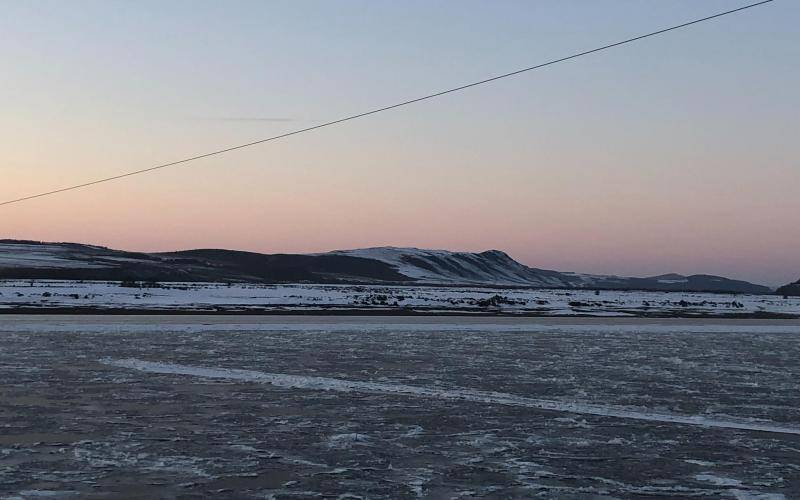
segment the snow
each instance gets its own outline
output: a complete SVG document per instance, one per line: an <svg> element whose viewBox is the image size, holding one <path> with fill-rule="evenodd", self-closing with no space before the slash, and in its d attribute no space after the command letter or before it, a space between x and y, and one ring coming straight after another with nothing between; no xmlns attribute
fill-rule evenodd
<svg viewBox="0 0 800 500"><path fill-rule="evenodd" d="M349 256L379 260L392 266L401 274L413 279L421 280L430 279L437 275L416 266L409 265L401 259L404 255L408 255L416 257L421 257L431 255L446 257L450 252L443 250L423 250L416 248L380 247L370 248L347 250L339 250L331 252L329 254L345 255Z"/></svg>
<svg viewBox="0 0 800 500"><path fill-rule="evenodd" d="M718 486L738 486L742 485L742 482L738 480L716 476L712 474L705 473L695 475L695 479L702 481L706 481Z"/></svg>
<svg viewBox="0 0 800 500"><path fill-rule="evenodd" d="M737 500L786 500L786 498L783 494L765 493L756 491L736 489L731 489L727 491Z"/></svg>
<svg viewBox="0 0 800 500"><path fill-rule="evenodd" d="M347 449L360 445L369 445L369 436L358 433L345 433L343 434L338 434L330 436L328 440L328 445L330 448Z"/></svg>
<svg viewBox="0 0 800 500"><path fill-rule="evenodd" d="M334 378L285 374L236 369L199 367L172 363L154 362L132 358L126 359L114 359L106 358L99 361L107 365L150 373L176 375L185 375L203 378L232 380L265 384L286 389L295 389L342 392L353 392L431 398L523 407L543 410L619 418L708 427L744 430L783 434L800 435L800 427L793 427L746 421L726 420L696 415L681 415L651 412L645 409L539 399L498 392L466 389L450 389L339 379Z"/></svg>
<svg viewBox="0 0 800 500"><path fill-rule="evenodd" d="M708 482L716 486L732 488L727 490L733 498L739 500L785 500L785 496L781 494L759 492L759 491L740 489L743 485L742 481L736 479L719 476L709 473L702 473L694 476L695 480Z"/></svg>
<svg viewBox="0 0 800 500"><path fill-rule="evenodd" d="M78 496L78 491L46 490L23 490L18 492L17 496L8 497L4 497L10 500L32 498L72 498Z"/></svg>
<svg viewBox="0 0 800 500"><path fill-rule="evenodd" d="M490 314L532 314L544 316L639 316L643 315L692 316L716 316L764 313L800 316L800 298L769 295L735 295L683 292L602 291L550 289L518 289L455 287L361 285L279 285L163 282L159 288L129 288L120 286L120 282L48 280L0 280L0 309L12 309L21 307L42 309L53 308L123 309L161 311L177 310L190 311L239 311L354 310L440 312L455 311Z"/></svg>
<svg viewBox="0 0 800 500"><path fill-rule="evenodd" d="M10 244L2 244L0 248L0 268L24 267L37 268L101 268L106 266L96 263L88 262L77 259L64 246L52 245Z"/></svg>
<svg viewBox="0 0 800 500"><path fill-rule="evenodd" d="M387 247L332 251L330 254L374 259L391 265L400 273L421 283L452 283L457 284L472 283L508 285L568 286L568 282L558 278L541 274L514 261L505 254L498 251L490 251L503 260L501 265L481 255L473 253L413 248ZM430 269L410 263L409 258L426 264Z"/></svg>

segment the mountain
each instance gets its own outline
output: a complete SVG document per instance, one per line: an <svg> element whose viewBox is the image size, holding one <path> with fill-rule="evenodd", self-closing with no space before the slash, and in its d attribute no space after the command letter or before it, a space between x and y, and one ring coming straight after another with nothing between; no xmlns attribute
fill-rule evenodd
<svg viewBox="0 0 800 500"><path fill-rule="evenodd" d="M348 256L373 260L385 263L404 276L418 283L431 284L497 284L511 286L573 287L581 285L582 279L576 275L527 267L514 260L504 252L497 250L491 250L479 253L454 252L443 250L429 250L413 248L377 247L352 250L339 250L320 255Z"/></svg>
<svg viewBox="0 0 800 500"><path fill-rule="evenodd" d="M685 276L672 274L641 278L582 274L532 268L519 263L502 251L496 250L474 253L408 248L384 247L337 251L315 254L269 254L219 249L203 249L157 253L129 252L75 243L49 243L13 240L0 240L0 279L31 279L244 282L273 283L374 283L397 284L501 286L552 288L626 289L674 291L703 291L749 293L771 293L769 288L751 283L710 275Z"/></svg>
<svg viewBox="0 0 800 500"><path fill-rule="evenodd" d="M71 243L43 243L27 241L0 240L0 279L35 279L170 281L188 281L285 282L305 282L322 283L355 282L374 283L411 281L384 263L374 260L343 256L276 254L272 255L230 250L207 249L148 254L115 250L101 247Z"/></svg>
<svg viewBox="0 0 800 500"><path fill-rule="evenodd" d="M443 250L430 250L411 248L379 247L331 252L323 255L343 255L373 259L389 264L401 274L414 279L419 283L442 284L481 284L567 288L626 289L673 291L695 291L753 293L771 293L768 287L712 275L690 275L668 274L643 278L581 274L531 268L519 263L502 251L492 250L479 253L454 252Z"/></svg>
<svg viewBox="0 0 800 500"><path fill-rule="evenodd" d="M662 275L644 278L622 277L599 277L592 287L606 289L632 289L674 291L696 291L719 292L748 293L771 293L771 289L765 286L757 285L744 281L731 279L718 276L701 274L686 276L675 274Z"/></svg>
<svg viewBox="0 0 800 500"><path fill-rule="evenodd" d="M780 287L775 292L780 295L795 296L800 296L800 280Z"/></svg>

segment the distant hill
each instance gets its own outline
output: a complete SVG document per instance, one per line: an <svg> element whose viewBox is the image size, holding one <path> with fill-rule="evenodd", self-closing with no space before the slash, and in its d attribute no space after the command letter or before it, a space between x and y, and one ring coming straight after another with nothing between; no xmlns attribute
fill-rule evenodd
<svg viewBox="0 0 800 500"><path fill-rule="evenodd" d="M800 296L800 280L780 287L776 291L776 293L781 295L796 296Z"/></svg>
<svg viewBox="0 0 800 500"><path fill-rule="evenodd" d="M269 254L219 249L203 249L158 253L129 252L75 243L48 243L0 239L0 279L40 279L237 282L280 283L364 283L444 285L501 286L555 288L626 289L671 291L700 291L746 293L771 293L768 287L717 276L668 274L641 278L583 274L531 268L516 261L504 252L497 250L474 253L408 248L384 247L337 251L315 254Z"/></svg>
<svg viewBox="0 0 800 500"><path fill-rule="evenodd" d="M736 280L718 276L701 274L686 276L674 274L668 274L654 277L642 278L629 278L608 277L597 280L593 287L598 288L655 290L668 291L696 291L719 292L750 293L773 293L769 287L754 284L746 281Z"/></svg>

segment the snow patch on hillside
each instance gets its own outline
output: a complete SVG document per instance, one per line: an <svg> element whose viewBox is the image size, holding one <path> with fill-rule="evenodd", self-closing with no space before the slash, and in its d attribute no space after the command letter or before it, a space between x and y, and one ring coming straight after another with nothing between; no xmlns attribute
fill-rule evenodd
<svg viewBox="0 0 800 500"><path fill-rule="evenodd" d="M76 268L100 268L108 266L97 263L87 262L78 258L64 246L56 245L10 244L2 244L0 248L0 268L26 267L39 269Z"/></svg>
<svg viewBox="0 0 800 500"><path fill-rule="evenodd" d="M539 271L518 263L502 251L492 250L480 253L458 252L412 248L390 247L376 247L372 248L333 251L328 254L374 259L391 265L400 273L416 281L423 283L482 284L521 286L564 287L573 286L573 281L561 277L570 275L551 271Z"/></svg>

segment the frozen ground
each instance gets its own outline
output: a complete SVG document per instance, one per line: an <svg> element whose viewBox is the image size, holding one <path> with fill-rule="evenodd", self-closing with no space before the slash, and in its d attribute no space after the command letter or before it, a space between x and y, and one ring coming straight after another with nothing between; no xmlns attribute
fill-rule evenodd
<svg viewBox="0 0 800 500"><path fill-rule="evenodd" d="M5 316L0 324L0 498L71 497L214 498L673 498L792 499L800 496L800 323L796 320L456 318L141 316Z"/></svg>
<svg viewBox="0 0 800 500"><path fill-rule="evenodd" d="M634 316L691 317L695 316L740 317L800 317L800 297L785 298L773 295L759 295L676 292L608 291L549 289L503 289L460 287L321 285L277 285L198 283L165 283L156 288L125 288L118 282L88 282L41 280L0 280L0 311L15 311L32 312L46 310L65 312L106 311L169 311L267 313L284 312L377 312L393 314L438 313L531 315L544 316Z"/></svg>

